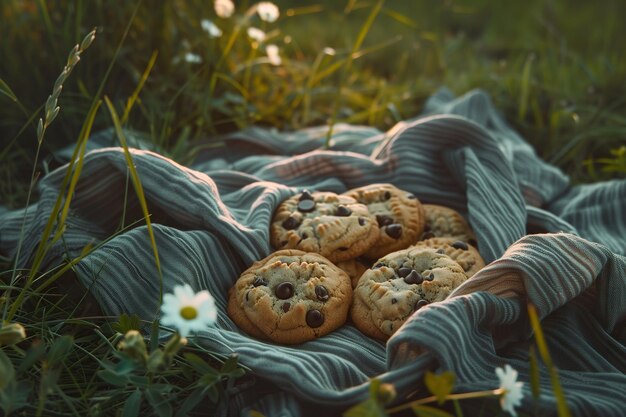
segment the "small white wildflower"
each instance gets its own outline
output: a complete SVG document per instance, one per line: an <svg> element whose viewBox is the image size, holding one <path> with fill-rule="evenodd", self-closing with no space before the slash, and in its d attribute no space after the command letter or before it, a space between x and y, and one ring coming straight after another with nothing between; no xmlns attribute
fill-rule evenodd
<svg viewBox="0 0 626 417"><path fill-rule="evenodd" d="M189 52L184 55L184 60L189 63L201 63L202 61L201 55L200 57L199 55Z"/></svg>
<svg viewBox="0 0 626 417"><path fill-rule="evenodd" d="M174 294L165 294L163 297L163 305L160 307L163 314L161 321L162 324L176 328L182 337L186 337L191 332L202 330L211 325L216 321L217 313L214 300L210 293L205 290L195 293L189 284L174 287Z"/></svg>
<svg viewBox="0 0 626 417"><path fill-rule="evenodd" d="M266 33L261 30L257 28L254 27L250 27L247 29L247 33L250 38L260 43L264 41L266 37Z"/></svg>
<svg viewBox="0 0 626 417"><path fill-rule="evenodd" d="M277 20L280 14L279 9L274 3L264 1L257 4L257 12L262 21L263 20L271 23Z"/></svg>
<svg viewBox="0 0 626 417"><path fill-rule="evenodd" d="M235 7L231 0L214 0L214 8L216 13L218 17L223 18L229 18L234 13Z"/></svg>
<svg viewBox="0 0 626 417"><path fill-rule="evenodd" d="M334 49L330 47L326 47L323 49L323 53L330 56L334 56L336 53L335 49Z"/></svg>
<svg viewBox="0 0 626 417"><path fill-rule="evenodd" d="M504 391L500 398L500 405L503 410L509 412L512 416L517 416L516 412L513 408L520 405L524 394L523 393L522 388L524 384L523 382L517 382L518 372L509 365L507 363L503 369L498 367L494 370L500 381L500 388Z"/></svg>
<svg viewBox="0 0 626 417"><path fill-rule="evenodd" d="M279 47L273 44L271 44L266 46L266 50L269 61L272 65L280 65L282 62L281 58L279 54Z"/></svg>
<svg viewBox="0 0 626 417"><path fill-rule="evenodd" d="M204 18L201 22L201 26L203 30L204 30L208 33L211 38L217 38L221 37L223 33L221 29L217 26L210 20Z"/></svg>

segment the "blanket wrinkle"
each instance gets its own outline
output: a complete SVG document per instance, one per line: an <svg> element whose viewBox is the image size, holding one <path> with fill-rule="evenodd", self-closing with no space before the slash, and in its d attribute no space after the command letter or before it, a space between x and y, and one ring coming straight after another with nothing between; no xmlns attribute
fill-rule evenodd
<svg viewBox="0 0 626 417"><path fill-rule="evenodd" d="M530 145L506 123L485 93L476 89L458 98L444 88L426 102L425 115L400 123L386 134L370 127L340 125L335 129L330 149L324 149L326 126L284 133L255 127L219 138L225 145L203 153L187 168L142 145L141 134L135 134L137 147L131 151L144 188L159 251L166 293L180 283L212 292L219 313L215 327L197 334L195 341L216 354L238 353L240 362L251 369L251 380L218 405L218 416L247 415L253 410L292 417L339 415L350 406L367 398L371 377L393 384L401 397L417 390L425 395L423 377L426 370L450 370L457 375L457 392L497 388L495 368L508 363L518 370L521 380L530 381L529 350L534 341L527 313L528 302L535 306L573 416L623 416L626 398L626 183L623 179L573 187L562 171L540 159ZM449 299L418 310L386 344L368 338L348 323L325 337L294 346L282 346L252 338L240 330L226 314L228 291L244 268L271 253L268 226L279 202L305 189L338 192L378 182L389 182L418 196L423 203L446 205L462 213L476 232L480 252L490 264L457 289ZM159 281L149 237L128 175L123 150L115 146L110 129L90 139L63 241L53 243L42 267L50 268L80 254L88 243L96 248L76 265L77 278L88 288L107 315L136 314L150 321L158 309ZM0 208L0 255L14 258L24 216L27 228L18 265L27 268L51 212L65 171L61 166L39 182L39 202L18 211ZM547 368L540 367L541 396L534 401L527 382L520 412L553 415L557 407ZM469 412L478 406L471 401L461 403ZM497 410L497 398L489 402Z"/></svg>

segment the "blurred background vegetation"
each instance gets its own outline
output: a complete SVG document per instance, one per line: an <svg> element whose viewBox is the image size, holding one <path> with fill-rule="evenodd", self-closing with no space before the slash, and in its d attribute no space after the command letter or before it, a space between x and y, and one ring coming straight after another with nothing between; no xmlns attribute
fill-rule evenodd
<svg viewBox="0 0 626 417"><path fill-rule="evenodd" d="M75 142L99 84L120 110L138 86L155 51L157 57L125 126L146 132L158 150L184 164L194 162L191 150L196 142L255 124L290 130L331 121L373 125L385 130L402 119L418 115L426 98L444 84L458 95L476 87L486 90L507 119L535 147L541 156L570 173L574 182L588 182L623 176L626 169L626 138L626 59L624 52L626 2L615 0L588 2L567 0L498 2L483 0L387 0L369 28L366 22L378 2L361 0L333 1L329 0L277 1L281 13L277 22L263 22L255 15L243 16L253 2L237 1L235 15L226 19L217 17L210 1L145 0L141 2L101 0L3 0L0 4L0 78L3 82L0 97L0 203L14 208L23 205L36 147L36 123L71 48L96 26L97 38L66 82L59 100L60 114L48 131L42 147L41 169L54 162L52 152ZM279 66L268 63L265 45L277 44L282 61ZM107 111L99 110L93 131L112 126ZM267 36L263 42L253 42L245 32L249 25L263 30ZM224 35L213 38L201 26L206 18L219 27Z"/></svg>

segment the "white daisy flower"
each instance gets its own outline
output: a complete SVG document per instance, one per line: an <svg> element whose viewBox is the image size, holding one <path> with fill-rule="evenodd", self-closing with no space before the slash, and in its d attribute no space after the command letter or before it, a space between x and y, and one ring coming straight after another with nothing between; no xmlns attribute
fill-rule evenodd
<svg viewBox="0 0 626 417"><path fill-rule="evenodd" d="M264 41L266 37L266 33L261 30L257 28L254 27L250 27L247 29L247 33L250 38L260 43Z"/></svg>
<svg viewBox="0 0 626 417"><path fill-rule="evenodd" d="M266 50L269 61L272 65L280 65L282 62L281 58L279 54L279 47L273 44L271 44L266 46Z"/></svg>
<svg viewBox="0 0 626 417"><path fill-rule="evenodd" d="M223 18L229 18L234 13L235 7L231 0L214 0L214 9L218 17Z"/></svg>
<svg viewBox="0 0 626 417"><path fill-rule="evenodd" d="M204 18L201 22L201 26L203 30L204 30L208 33L211 38L217 38L221 37L223 33L221 29L217 26L210 20Z"/></svg>
<svg viewBox="0 0 626 417"><path fill-rule="evenodd" d="M190 52L189 52L184 55L184 60L189 63L200 63L203 61L202 60L201 56Z"/></svg>
<svg viewBox="0 0 626 417"><path fill-rule="evenodd" d="M176 328L182 337L186 337L190 332L194 332L205 329L216 321L217 313L214 300L210 293L205 290L195 293L189 284L174 287L174 294L165 294L163 297L163 304L161 308L163 315L161 319L161 324Z"/></svg>
<svg viewBox="0 0 626 417"><path fill-rule="evenodd" d="M262 21L266 21L271 23L277 20L280 14L279 9L274 3L264 1L257 4L257 12Z"/></svg>
<svg viewBox="0 0 626 417"><path fill-rule="evenodd" d="M501 396L500 399L501 408L505 411L509 412L512 416L517 416L516 412L513 408L519 406L524 395L522 389L524 383L515 381L517 380L518 372L509 365L507 363L503 369L498 367L494 370L500 381L500 389L504 391Z"/></svg>

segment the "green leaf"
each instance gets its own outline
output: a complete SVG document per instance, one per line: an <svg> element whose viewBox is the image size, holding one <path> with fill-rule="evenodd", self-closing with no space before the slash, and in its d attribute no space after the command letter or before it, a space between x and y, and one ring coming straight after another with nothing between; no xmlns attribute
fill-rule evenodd
<svg viewBox="0 0 626 417"><path fill-rule="evenodd" d="M189 395L177 410L177 415L181 416L185 416L189 412L193 410L203 399L206 395L207 387L198 387Z"/></svg>
<svg viewBox="0 0 626 417"><path fill-rule="evenodd" d="M431 372L427 370L425 377L425 382L426 386L431 393L437 397L437 400L440 405L444 403L448 395L452 392L455 382L456 377L455 374L449 371L444 372L438 375Z"/></svg>
<svg viewBox="0 0 626 417"><path fill-rule="evenodd" d="M120 333L125 334L131 330L140 330L141 321L138 315L134 314L130 316L126 314L121 314L117 322L111 324L111 327L116 331Z"/></svg>
<svg viewBox="0 0 626 417"><path fill-rule="evenodd" d="M20 364L17 369L17 373L20 374L31 368L36 362L40 360L45 353L46 349L45 345L42 343L33 343L22 360Z"/></svg>
<svg viewBox="0 0 626 417"><path fill-rule="evenodd" d="M0 350L0 375L2 375L2 378L0 378L0 390L2 390L11 382L12 382L15 376L15 370L12 363L8 357L1 348Z"/></svg>
<svg viewBox="0 0 626 417"><path fill-rule="evenodd" d="M20 409L30 404L29 397L32 387L30 383L23 381L19 382L11 381L4 390L0 390L0 408L4 411L4 415L9 416L12 412Z"/></svg>
<svg viewBox="0 0 626 417"><path fill-rule="evenodd" d="M218 386L216 385L212 385L208 387L207 395L212 403L217 403L219 397L219 393Z"/></svg>
<svg viewBox="0 0 626 417"><path fill-rule="evenodd" d="M128 384L128 380L126 376L119 375L109 370L101 370L96 373L102 380L112 385L120 387L124 387Z"/></svg>
<svg viewBox="0 0 626 417"><path fill-rule="evenodd" d="M238 355L236 354L232 354L224 363L220 371L223 374L228 374L232 372L237 369Z"/></svg>
<svg viewBox="0 0 626 417"><path fill-rule="evenodd" d="M15 95L8 85L0 78L0 94L6 95L8 97L13 101L15 102L19 101Z"/></svg>
<svg viewBox="0 0 626 417"><path fill-rule="evenodd" d="M47 360L50 366L56 366L61 365L67 356L71 352L74 342L73 337L69 336L62 336L56 340L50 349L47 356Z"/></svg>
<svg viewBox="0 0 626 417"><path fill-rule="evenodd" d="M433 407L422 405L413 405L412 409L416 416L421 417L455 417L446 411L438 409Z"/></svg>
<svg viewBox="0 0 626 417"><path fill-rule="evenodd" d="M374 397L371 397L366 400L352 407L346 411L343 415L343 417L387 417L388 415L383 407ZM373 382L378 380L373 380L372 383L373 386ZM370 387L370 393L371 391L371 385Z"/></svg>
<svg viewBox="0 0 626 417"><path fill-rule="evenodd" d="M217 377L218 375L218 371L212 367L205 361L197 355L193 353L184 353L183 355L188 362L190 366L201 374L206 375L206 374L211 375Z"/></svg>
<svg viewBox="0 0 626 417"><path fill-rule="evenodd" d="M142 391L138 389L130 395L125 402L124 407L122 413L122 417L137 417L139 414L142 396Z"/></svg>
<svg viewBox="0 0 626 417"><path fill-rule="evenodd" d="M149 389L145 391L145 395L156 415L160 417L171 417L173 414L172 408L170 404L165 397L153 389Z"/></svg>

